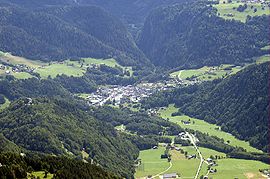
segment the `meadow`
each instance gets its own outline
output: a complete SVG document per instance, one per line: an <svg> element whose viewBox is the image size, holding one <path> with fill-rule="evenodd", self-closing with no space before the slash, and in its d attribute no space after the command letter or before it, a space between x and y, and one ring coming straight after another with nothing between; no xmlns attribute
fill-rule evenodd
<svg viewBox="0 0 270 179"><path fill-rule="evenodd" d="M269 168L269 165L266 164L261 162L252 160L232 159L226 158L228 159L221 159L217 161L218 165L219 166L213 167L217 169L217 173L208 175L216 179L232 178L245 179L247 178L252 179L256 179L265 178L267 177L262 177L262 175L259 171L259 169L265 169Z"/></svg>
<svg viewBox="0 0 270 179"><path fill-rule="evenodd" d="M11 102L6 98L5 99L5 103L1 105L0 106L0 112L9 106Z"/></svg>
<svg viewBox="0 0 270 179"><path fill-rule="evenodd" d="M139 159L141 159L142 163L137 169L136 172L135 177L138 178L142 177L146 177L150 175L152 176L157 174L167 169L169 166L170 165L167 159L161 159L161 154L164 154L165 148L166 147L160 147L157 149L152 149L140 151Z"/></svg>
<svg viewBox="0 0 270 179"><path fill-rule="evenodd" d="M37 178L41 178L39 179L45 178L45 172L43 171L35 171L37 172L32 172L30 175L29 173L27 178L31 179L31 175L35 176ZM49 173L48 173L46 178L48 179L52 179L53 178L53 174Z"/></svg>
<svg viewBox="0 0 270 179"><path fill-rule="evenodd" d="M241 3L234 0L232 3L228 3L226 0L224 4L223 1L220 1L220 3L213 6L219 11L217 12L219 16L225 19L233 19L238 20L244 23L246 22L246 19L248 15L251 16L260 16L265 14L268 15L270 14L269 7L268 9L267 5L261 5L261 3L247 3L247 8L242 12L237 11L237 7L239 7L239 5L244 5L244 3ZM254 9L257 9L256 13L255 11L254 13Z"/></svg>
<svg viewBox="0 0 270 179"><path fill-rule="evenodd" d="M175 123L181 126L181 127L200 131L204 133L208 133L210 135L219 137L224 139L224 141L229 141L229 144L233 146L237 146L245 148L247 151L254 152L261 152L261 151L253 147L251 147L249 143L238 139L236 138L232 135L223 131L219 130L220 126L208 123L202 120L190 117L185 115L172 117L171 114L179 110L173 105L168 105L170 106L164 109L165 110L160 110L161 117L167 119L168 117L170 121ZM186 125L181 122L181 120L187 121L189 120L192 122L188 125Z"/></svg>
<svg viewBox="0 0 270 179"><path fill-rule="evenodd" d="M177 71L170 74L171 77L180 79L185 80L192 78L199 80L204 81L212 80L225 77L229 75L234 74L241 70L242 68L242 67L229 64L223 64L219 66L213 66L211 67L205 66L201 68L197 69L190 69Z"/></svg>

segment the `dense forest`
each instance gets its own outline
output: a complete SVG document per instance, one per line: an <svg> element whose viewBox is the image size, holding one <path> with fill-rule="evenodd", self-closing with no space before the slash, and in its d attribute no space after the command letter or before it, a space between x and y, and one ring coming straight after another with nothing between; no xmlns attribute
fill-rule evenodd
<svg viewBox="0 0 270 179"><path fill-rule="evenodd" d="M269 63L264 63L260 65L252 65L235 75L223 80L216 80L212 82L208 82L201 84L177 89L172 92L162 93L155 96L144 101L144 107L148 108L150 107L165 106L171 103L175 103L180 109L179 114L183 113L190 116L205 120L211 123L215 123L221 126L222 130L231 133L240 139L248 140L252 146L267 151L268 149L268 110L269 105L268 94L268 87L269 67Z"/></svg>
<svg viewBox="0 0 270 179"><path fill-rule="evenodd" d="M160 66L175 67L179 66L191 68L206 65L217 65L227 63L239 64L250 60L249 58L263 54L269 53L260 49L268 44L269 24L269 16L262 16L249 18L246 23L233 20L225 20L217 16L217 10L207 3L202 1L203 2L198 2L159 8L151 13L146 20L138 41L139 46L153 63Z"/></svg>
<svg viewBox="0 0 270 179"><path fill-rule="evenodd" d="M31 11L21 8L5 5L1 5L0 22L1 26L0 31L0 51L10 52L15 55L22 56L35 60L42 60L46 61L59 60L71 58L89 57L100 58L109 58L114 57L120 64L127 65L133 65L140 66L140 64L149 64L148 60L136 45L132 37L121 22L100 8L91 6L77 7L57 7L45 8Z"/></svg>
<svg viewBox="0 0 270 179"><path fill-rule="evenodd" d="M56 179L69 179L71 178L76 179L97 178L112 179L121 178L113 174L105 171L101 168L97 166L77 160L65 157L58 157L47 155L43 155L32 153L27 153L25 157L18 154L12 153L0 153L0 162L2 166L0 168L0 178L6 178L10 179L25 178L29 177L28 173L35 171L42 171L47 174L50 173L54 175L53 178Z"/></svg>
<svg viewBox="0 0 270 179"><path fill-rule="evenodd" d="M65 100L64 99L34 98L31 100L27 98L22 98L12 103L9 108L0 114L0 131L7 139L19 146L27 150L50 154L80 156L83 149L89 153L89 160L93 160L93 161L109 171L111 171L120 176L127 177L132 177L134 172L133 163L138 155L138 151L137 147L123 137L118 135L112 126L97 120L87 112L86 105L75 101Z"/></svg>

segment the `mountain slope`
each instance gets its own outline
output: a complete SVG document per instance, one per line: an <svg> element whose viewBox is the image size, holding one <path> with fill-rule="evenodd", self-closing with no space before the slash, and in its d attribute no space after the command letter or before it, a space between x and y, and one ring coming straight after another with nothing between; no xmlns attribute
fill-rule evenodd
<svg viewBox="0 0 270 179"><path fill-rule="evenodd" d="M249 67L243 71L217 84L213 83L209 87L199 88L196 90L191 90L188 94L178 91L175 102L185 114L214 123L221 125L223 130L227 131L239 138L250 141L251 145L257 148L267 151L268 141L268 110L269 106L268 93L269 63L265 63L261 65L254 65Z"/></svg>
<svg viewBox="0 0 270 179"><path fill-rule="evenodd" d="M143 50L146 55L154 64L169 67L176 67L178 66L191 67L207 65L216 65L226 63L242 63L247 59L268 52L259 49L269 43L268 36L269 32L268 23L269 17L265 16L252 18L246 24L236 21L224 20L216 15L216 10L210 5L204 2L196 2L182 5L177 5L158 9L154 11L148 16L146 20L137 45Z"/></svg>
<svg viewBox="0 0 270 179"><path fill-rule="evenodd" d="M103 58L109 58L113 57L120 63L124 65L130 65L147 64L148 61L143 54L137 47L127 31L120 21L117 20L101 9L96 7L70 7L47 8L40 10L32 10L13 7L1 6L0 21L1 26L0 31L0 50L11 52L15 55L22 56L32 59L37 59L49 61L52 60L58 60L70 58L86 57Z"/></svg>
<svg viewBox="0 0 270 179"><path fill-rule="evenodd" d="M138 148L117 134L112 126L99 122L95 118L88 114L83 104L82 105L76 102L72 102L68 100L58 99L54 99L34 98L32 104L29 104L29 99L21 99L12 103L10 107L0 114L0 130L7 139L24 148L31 151L42 152L50 154L63 154L67 155L71 153L78 157L83 149L89 154L91 159L102 167L118 175L125 177L132 177L134 172L133 163L138 154Z"/></svg>

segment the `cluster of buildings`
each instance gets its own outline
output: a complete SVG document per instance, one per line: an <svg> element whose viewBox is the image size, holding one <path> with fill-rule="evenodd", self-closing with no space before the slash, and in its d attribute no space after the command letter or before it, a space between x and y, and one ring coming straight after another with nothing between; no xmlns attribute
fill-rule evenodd
<svg viewBox="0 0 270 179"><path fill-rule="evenodd" d="M109 103L114 105L118 105L126 103L135 103L139 102L143 99L148 97L152 94L159 91L162 91L175 88L177 86L177 82L172 80L170 83L141 83L137 85L119 86L118 85L106 87L102 87L98 88L98 90L87 97L87 101L88 100L90 105L99 106L101 106Z"/></svg>
<svg viewBox="0 0 270 179"><path fill-rule="evenodd" d="M3 65L5 64L0 64L0 70L5 71L6 74L10 74L11 72L15 73L24 72L30 73L34 72L34 68L32 68L23 64L18 64L13 66Z"/></svg>

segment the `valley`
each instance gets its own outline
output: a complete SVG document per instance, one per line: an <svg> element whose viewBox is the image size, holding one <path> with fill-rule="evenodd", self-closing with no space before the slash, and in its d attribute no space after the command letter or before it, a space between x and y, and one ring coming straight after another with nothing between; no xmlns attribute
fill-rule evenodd
<svg viewBox="0 0 270 179"><path fill-rule="evenodd" d="M43 178L56 179L135 179L174 179L266 179L270 177L269 134L269 54L270 46L269 36L270 0L264 0L101 0L45 0L41 1L29 0L0 0L0 179L39 179Z"/></svg>

